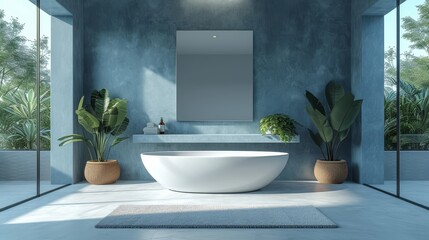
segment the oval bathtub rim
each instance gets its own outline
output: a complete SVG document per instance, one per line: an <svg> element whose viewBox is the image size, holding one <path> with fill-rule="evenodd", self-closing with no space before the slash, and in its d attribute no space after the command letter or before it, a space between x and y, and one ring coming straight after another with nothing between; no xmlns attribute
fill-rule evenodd
<svg viewBox="0 0 429 240"><path fill-rule="evenodd" d="M242 151L236 150L238 151L230 150L226 151L222 150L204 150L188 151L190 150L182 151L159 151L145 152L141 153L141 156L152 156L163 157L186 158L192 157L205 158L220 158L224 157L233 158L248 158L246 157L255 158L259 158L279 156L289 156L289 153L285 152L265 151ZM176 155L173 153L225 153L225 155L212 155L208 154L204 155L205 154L197 155ZM247 155L235 155L233 154L229 155L226 153L240 153L238 152L249 153ZM256 153L256 155L250 155L250 153Z"/></svg>

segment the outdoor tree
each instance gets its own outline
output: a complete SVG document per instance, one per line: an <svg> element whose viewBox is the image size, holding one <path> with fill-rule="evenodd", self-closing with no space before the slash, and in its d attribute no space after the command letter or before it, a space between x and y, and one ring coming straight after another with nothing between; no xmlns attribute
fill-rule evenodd
<svg viewBox="0 0 429 240"><path fill-rule="evenodd" d="M399 101L400 105L401 134L401 148L411 150L425 150L429 149L429 0L427 0L422 4L417 6L418 14L418 18L413 18L409 16L402 18L402 28L404 31L402 38L410 41L410 50L401 54L400 64L401 68L399 85L400 91L400 97ZM397 116L396 107L396 86L397 82L396 71L396 53L395 49L391 47L385 53L385 121L385 149L396 149L396 120Z"/></svg>
<svg viewBox="0 0 429 240"><path fill-rule="evenodd" d="M407 39L410 43L410 51L401 54L401 72L400 74L401 80L412 84L418 88L425 88L429 87L429 0L425 0L423 4L417 6L418 14L418 18L415 19L409 16L403 17L402 20L402 28L404 31L402 38ZM396 53L393 48L391 48L385 52L385 68L386 76L385 80L388 86L392 80L396 79L396 67L395 60Z"/></svg>
<svg viewBox="0 0 429 240"><path fill-rule="evenodd" d="M20 23L17 18L5 19L4 11L0 9L0 149L35 149L36 123L36 117L35 104L38 102L34 95L36 83L37 40L33 39L28 39L22 35L24 24ZM41 86L42 97L43 106L41 106L42 112L41 126L43 139L41 138L42 148L49 148L49 144L50 106L49 101L50 77L49 66L50 55L47 37L43 36L40 40L40 51L41 55L40 60Z"/></svg>

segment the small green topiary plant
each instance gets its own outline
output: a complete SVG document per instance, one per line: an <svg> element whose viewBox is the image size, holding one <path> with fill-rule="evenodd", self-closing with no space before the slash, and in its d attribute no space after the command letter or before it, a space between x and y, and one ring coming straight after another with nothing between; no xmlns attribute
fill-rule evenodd
<svg viewBox="0 0 429 240"><path fill-rule="evenodd" d="M260 131L263 135L268 134L277 135L279 136L281 141L285 143L291 141L294 136L297 135L296 128L295 124L297 124L297 122L285 114L273 114L265 117L260 120Z"/></svg>

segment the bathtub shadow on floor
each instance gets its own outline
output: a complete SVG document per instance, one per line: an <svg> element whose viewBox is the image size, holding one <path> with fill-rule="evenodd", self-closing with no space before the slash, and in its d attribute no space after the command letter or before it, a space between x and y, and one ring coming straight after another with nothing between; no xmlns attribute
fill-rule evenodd
<svg viewBox="0 0 429 240"><path fill-rule="evenodd" d="M267 186L257 191L248 192L254 194L262 194L285 193L309 193L320 192L337 191L342 190L348 188L343 184L322 184L317 182L309 181L275 181Z"/></svg>

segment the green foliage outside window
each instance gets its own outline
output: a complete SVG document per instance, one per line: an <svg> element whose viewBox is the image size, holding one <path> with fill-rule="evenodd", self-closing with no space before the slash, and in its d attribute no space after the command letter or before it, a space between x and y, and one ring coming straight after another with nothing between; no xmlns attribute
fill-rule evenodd
<svg viewBox="0 0 429 240"><path fill-rule="evenodd" d="M417 8L419 15L417 19L407 16L402 18L402 27L404 31L402 38L406 39L411 42L410 51L401 54L400 91L400 97L401 147L402 150L429 150L429 33L427 30L429 27L429 0L426 0L422 5L418 5ZM385 91L384 95L385 117L385 150L396 150L396 93L395 88L396 82L396 51L391 47L385 54ZM417 50L418 55L412 50Z"/></svg>
<svg viewBox="0 0 429 240"><path fill-rule="evenodd" d="M22 36L24 24L20 23L17 18L5 19L4 11L0 9L0 149L35 149L37 132L36 125L36 114L37 100L35 92L36 74L36 57L37 55L36 40L30 40ZM47 37L41 37L41 48L40 68L41 78L41 149L50 149L50 136L49 132L50 124L50 73L48 65L50 59L50 55Z"/></svg>

